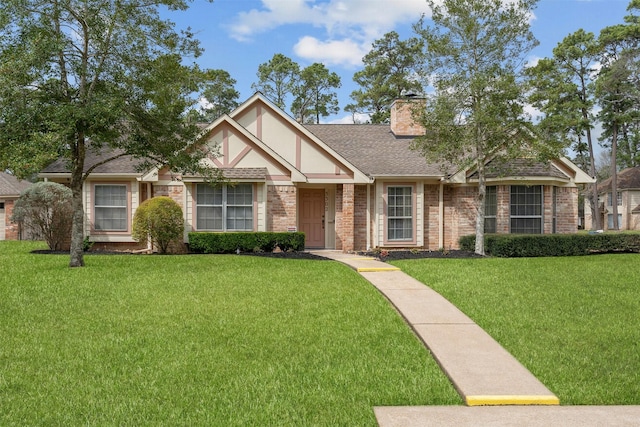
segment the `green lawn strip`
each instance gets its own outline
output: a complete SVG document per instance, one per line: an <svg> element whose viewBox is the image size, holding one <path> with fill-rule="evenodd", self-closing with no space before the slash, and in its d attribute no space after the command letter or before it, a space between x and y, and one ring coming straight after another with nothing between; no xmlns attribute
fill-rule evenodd
<svg viewBox="0 0 640 427"><path fill-rule="evenodd" d="M0 425L374 425L373 405L461 404L460 398L418 339L379 293L355 272L336 262L261 258L246 256L166 256L88 255L85 268L68 269L68 255L31 255L32 243L0 242L0 395Z"/></svg>
<svg viewBox="0 0 640 427"><path fill-rule="evenodd" d="M480 325L528 368L567 405L614 405L640 404L640 275L640 256L635 253L562 258L542 258L442 260L405 260L392 263L443 295Z"/></svg>

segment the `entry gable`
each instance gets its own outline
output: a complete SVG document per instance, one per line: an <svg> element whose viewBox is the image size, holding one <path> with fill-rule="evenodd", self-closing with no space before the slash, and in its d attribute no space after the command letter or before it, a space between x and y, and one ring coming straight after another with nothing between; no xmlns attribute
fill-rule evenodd
<svg viewBox="0 0 640 427"><path fill-rule="evenodd" d="M370 183L371 179L318 138L259 93L258 92L230 114L231 119L240 125L270 148L307 177L309 182L343 182Z"/></svg>
<svg viewBox="0 0 640 427"><path fill-rule="evenodd" d="M212 154L208 159L210 165L221 169L265 168L269 177L275 181L289 180L293 182L308 182L307 177L271 148L265 144L227 115L224 115L204 129L200 136L211 149Z"/></svg>

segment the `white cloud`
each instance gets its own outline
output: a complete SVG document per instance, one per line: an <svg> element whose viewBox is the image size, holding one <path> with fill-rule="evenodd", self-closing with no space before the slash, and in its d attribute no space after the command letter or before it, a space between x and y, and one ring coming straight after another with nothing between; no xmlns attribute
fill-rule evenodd
<svg viewBox="0 0 640 427"><path fill-rule="evenodd" d="M355 116L355 123L353 115L346 115L342 117L331 120L324 124L350 124L359 123L357 124L368 123L370 120L370 114L356 113Z"/></svg>
<svg viewBox="0 0 640 427"><path fill-rule="evenodd" d="M529 58L528 58L524 66L526 67L524 68L531 68L536 67L541 59L544 59L537 56L533 56Z"/></svg>
<svg viewBox="0 0 640 427"><path fill-rule="evenodd" d="M240 41L247 41L260 34L271 31L282 26L303 24L322 29L325 35L323 39L306 34L301 36L294 48L297 54L311 61L352 66L359 64L362 57L370 48L371 43L401 23L412 23L417 21L422 14L430 12L424 0L333 0L316 1L312 0L262 0L262 8L239 13L236 18L228 27L231 37Z"/></svg>
<svg viewBox="0 0 640 427"><path fill-rule="evenodd" d="M370 45L364 46L355 42L351 39L322 41L310 36L306 36L301 38L294 47L294 51L299 57L307 59L314 62L320 62L328 66L340 64L343 65L357 66L361 65L361 58L370 50Z"/></svg>

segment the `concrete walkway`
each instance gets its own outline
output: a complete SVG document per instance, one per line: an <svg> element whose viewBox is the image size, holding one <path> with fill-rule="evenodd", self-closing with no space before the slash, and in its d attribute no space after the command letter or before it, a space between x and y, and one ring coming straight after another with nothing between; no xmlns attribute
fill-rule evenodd
<svg viewBox="0 0 640 427"><path fill-rule="evenodd" d="M441 295L389 264L370 258L334 251L312 251L318 255L344 263L357 271L377 288L395 307L425 344L469 407L448 406L408 407L375 407L375 414L381 426L402 426L453 425L457 426L502 425L640 425L640 407L629 406L585 407L560 407L558 398L550 391L519 362L480 327Z"/></svg>

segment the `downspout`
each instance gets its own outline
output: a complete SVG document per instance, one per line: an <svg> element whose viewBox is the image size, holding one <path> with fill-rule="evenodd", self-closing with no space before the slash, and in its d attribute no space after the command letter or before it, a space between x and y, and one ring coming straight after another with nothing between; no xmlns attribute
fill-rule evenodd
<svg viewBox="0 0 640 427"><path fill-rule="evenodd" d="M441 179L439 189L439 241L438 248L444 248L444 183Z"/></svg>
<svg viewBox="0 0 640 427"><path fill-rule="evenodd" d="M371 184L368 184L366 188L367 189L366 194L367 201L366 206L366 249L368 252L371 248L371 212L370 205L371 201L370 196Z"/></svg>

